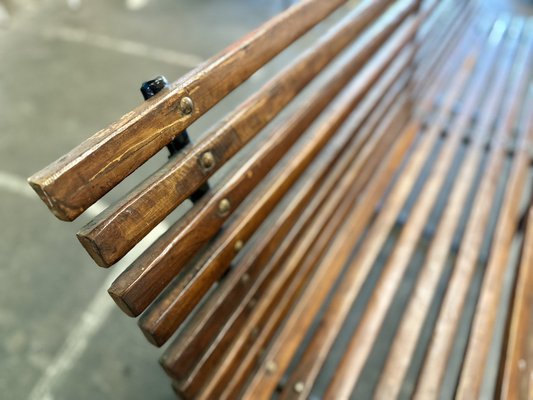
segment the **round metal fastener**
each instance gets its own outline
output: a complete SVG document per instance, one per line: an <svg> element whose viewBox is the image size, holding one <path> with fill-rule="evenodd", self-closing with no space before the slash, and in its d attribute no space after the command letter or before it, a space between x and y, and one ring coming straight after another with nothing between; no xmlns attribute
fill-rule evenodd
<svg viewBox="0 0 533 400"><path fill-rule="evenodd" d="M249 273L248 275L247 273L243 275L241 279L241 282L245 284L250 280L250 278Z"/></svg>
<svg viewBox="0 0 533 400"><path fill-rule="evenodd" d="M200 164L204 170L209 170L213 168L215 164L215 159L213 153L209 151L207 151L200 156Z"/></svg>
<svg viewBox="0 0 533 400"><path fill-rule="evenodd" d="M225 198L221 200L218 206L218 210L220 214L224 216L225 215L229 213L231 206L231 204L228 199Z"/></svg>
<svg viewBox="0 0 533 400"><path fill-rule="evenodd" d="M294 391L299 394L303 392L305 387L303 382L300 381L296 383L295 384L293 388Z"/></svg>
<svg viewBox="0 0 533 400"><path fill-rule="evenodd" d="M277 364L273 361L272 360L267 362L265 367L268 374L272 374L276 372L277 370Z"/></svg>
<svg viewBox="0 0 533 400"><path fill-rule="evenodd" d="M238 240L235 244L234 246L234 250L237 252L238 252L243 248L244 244L242 240Z"/></svg>
<svg viewBox="0 0 533 400"><path fill-rule="evenodd" d="M190 97L183 97L180 101L179 107L181 112L186 115L190 115L193 111L194 107L194 103Z"/></svg>

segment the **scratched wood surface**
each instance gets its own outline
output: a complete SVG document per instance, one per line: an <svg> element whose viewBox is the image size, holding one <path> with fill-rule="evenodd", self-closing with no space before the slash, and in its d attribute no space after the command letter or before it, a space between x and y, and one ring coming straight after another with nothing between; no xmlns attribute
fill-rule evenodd
<svg viewBox="0 0 533 400"><path fill-rule="evenodd" d="M493 14L477 1L365 0L348 9L342 1L303 0L174 83L146 103L28 180L58 219L73 220L251 76L314 27L324 32L263 86L205 134L199 142L186 148L78 232L78 239L99 266L111 267L165 218L172 226L149 246L112 284L108 293L125 313L135 318L148 341L157 346L170 342L159 361L178 395L185 398L377 398L531 398L531 260L533 171L532 81L533 22L524 18ZM171 221L172 212L215 173L223 178L177 220ZM235 155L249 154L241 165L225 166ZM512 258L513 243L522 238L521 254ZM322 26L336 13L339 18L326 29Z"/></svg>

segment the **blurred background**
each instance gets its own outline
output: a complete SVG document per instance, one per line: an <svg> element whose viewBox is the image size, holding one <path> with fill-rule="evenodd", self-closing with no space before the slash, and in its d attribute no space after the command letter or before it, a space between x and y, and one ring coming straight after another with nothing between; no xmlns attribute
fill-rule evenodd
<svg viewBox="0 0 533 400"><path fill-rule="evenodd" d="M0 0L0 399L166 399L174 398L167 378L157 363L161 351L148 344L133 321L120 312L105 292L116 274L96 267L75 239L75 232L95 214L90 211L73 224L62 223L54 218L25 182L27 177L63 154L97 131L116 120L141 102L140 83L161 74L173 81L291 4L288 0ZM264 80L260 73L204 119L192 128L193 139L253 91ZM533 6L527 0L486 0L497 8L531 15ZM149 162L138 174L145 174L166 159L164 153ZM111 202L129 188L127 183L121 191L111 193L105 201ZM131 257L122 262L123 268Z"/></svg>

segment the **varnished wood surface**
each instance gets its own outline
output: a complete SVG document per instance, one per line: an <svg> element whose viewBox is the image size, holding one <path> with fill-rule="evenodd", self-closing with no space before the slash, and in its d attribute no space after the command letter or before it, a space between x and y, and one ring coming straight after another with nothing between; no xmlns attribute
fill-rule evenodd
<svg viewBox="0 0 533 400"><path fill-rule="evenodd" d="M377 68L373 68L345 89L338 100L334 102L328 110L327 116L320 121L317 129L313 131L311 136L306 138L310 145L303 148L287 166L278 175L274 176L266 189L255 196L253 201L225 231L210 248L209 256L193 268L193 272L176 285L168 292L141 318L140 323L144 333L155 343L159 345L165 342L213 284L228 267L235 254L235 245L239 240L246 243L255 231L320 151L330 159L327 165L332 165L346 147L349 138L334 141L335 151L327 152L325 146L346 119L368 92L383 72L395 58L405 43L409 41L409 35L404 35L404 38L396 43L394 51L387 52L385 57L375 64ZM306 195L312 197L319 187L315 187ZM399 66L403 69L406 65L405 61ZM322 175L328 174L328 169ZM307 197L302 193L302 198Z"/></svg>
<svg viewBox="0 0 533 400"><path fill-rule="evenodd" d="M221 217L218 212L218 206L224 197L239 204L238 194L234 193L238 190L247 190L240 183L246 180L250 181L250 187L255 186L266 171L250 176L256 172L255 163L258 159L252 158L221 190L221 195L215 195L216 201L209 201L210 209L203 203L198 204L197 209L201 207L204 212L193 212L186 216L158 240L117 279L110 289L110 293L121 308L131 315L137 315L144 310L179 271L197 250L213 236L227 216ZM353 58L349 58L343 66L347 73L336 74L331 82L326 83L326 86L336 87L334 81L347 79L352 72L359 70L376 49L405 18L405 13L397 14L375 35L354 48ZM288 124L278 132L288 136L296 134L302 125L302 119L312 118L314 108L303 107ZM307 157L308 163L324 143L320 137L310 144L310 148L313 152ZM370 84L377 79L378 73L369 77L368 84L361 84L359 90L362 95L370 89ZM390 49L394 56L408 39L405 35L403 41ZM259 153L260 159L269 155L269 146ZM330 93L326 88L323 92ZM389 56L389 63L393 59ZM381 66L381 71L386 67Z"/></svg>
<svg viewBox="0 0 533 400"><path fill-rule="evenodd" d="M234 273L224 281L223 285L203 308L194 321L167 351L164 358L164 364L177 377L182 378L188 369L186 366L196 357L195 353L202 353L201 349L213 340L213 335L220 331L224 320L230 321L231 310L240 307L238 303L247 303L246 299L241 302L240 296L257 299L269 280L275 276L267 271L266 265L278 265L277 260L282 260L291 251L304 230L312 221L315 214L319 212L329 195L338 185L339 180L344 178L348 168L355 162L352 168L357 171L361 169L366 160L370 161L381 154L383 138L378 135L371 136L374 128L403 88L403 83L399 81L400 86L386 96L382 95L396 79L396 73L391 75L381 83L355 116L354 121L348 121L345 129L357 131L353 124L360 125L368 119L362 131L358 133L354 141L346 151L346 153L304 211L300 201L294 201L286 210L265 236L265 239L252 248L241 263L235 269ZM358 194L365 180L364 174L357 175L353 171L350 175L358 178L352 184ZM383 101L375 112L368 117L363 118L360 116L369 115L382 97ZM296 224L293 220L293 215L304 212ZM246 285L239 284L246 274Z"/></svg>
<svg viewBox="0 0 533 400"><path fill-rule="evenodd" d="M520 201L531 185L531 79L532 24L523 19L489 15L474 2L399 0L363 1L257 92L208 132L198 144L188 147L79 232L79 239L100 266L111 266L253 138L262 135L246 163L226 173L218 187L213 188L117 278L109 292L126 314L138 316L141 329L151 343L160 346L176 335L160 361L177 393L185 398L270 398L274 393L282 399L315 396L338 399L357 397L362 386L374 385L373 398L436 398L447 392L463 399L480 397L491 353L501 345L502 398L530 397L531 322L528 297L531 227L525 232L512 306L508 308L508 345L493 341L504 329L496 323L503 300L511 245L519 233ZM344 3L307 0L298 4L179 81L115 125L97 135L31 179L34 187L60 219L73 219L239 85L264 64ZM360 314L329 382L324 382L323 369L333 364L337 344L357 306ZM261 131L315 78L322 78L285 119L266 133ZM478 296L472 318L465 322L467 296ZM179 110L185 93L194 100L191 115ZM374 383L367 383L369 368L378 369ZM456 337L466 323L472 326L464 338ZM459 340L465 339L465 354L457 354ZM382 336L386 331L392 346L383 348Z"/></svg>
<svg viewBox="0 0 533 400"><path fill-rule="evenodd" d="M497 183L498 171L497 169L491 174L486 174L483 178L478 195L473 208L473 213L468 222L463 240L455 264L453 273L448 285L436 326L424 364L418 384L416 394L418 398L422 399L429 396L434 396L440 391L447 362L453 343L454 334L457 330L461 314L475 269L484 236L479 233L485 231L488 221Z"/></svg>
<svg viewBox="0 0 533 400"><path fill-rule="evenodd" d="M501 394L500 399L533 399L533 293L531 289L533 285L533 208L530 204L530 209L518 272L516 291L512 308L512 317L510 326L509 343L504 361L504 370Z"/></svg>
<svg viewBox="0 0 533 400"><path fill-rule="evenodd" d="M520 203L525 186L529 177L528 169L531 162L530 148L526 148L525 143L533 143L533 93L530 88L529 94L525 99L525 107L519 127L521 135L518 140L517 146L509 181L494 237L479 299L477 304L457 393L457 399L467 399L481 395L484 367L487 361L490 348L495 329L496 319L503 289L504 278L512 243L520 217L519 213ZM527 50L532 51L532 41L528 40ZM528 72L532 70L530 63Z"/></svg>
<svg viewBox="0 0 533 400"><path fill-rule="evenodd" d="M325 255L321 258L311 281L306 287L302 297L295 306L285 325L273 344L244 394L244 398L268 398L275 388L280 377L290 361L293 353L305 332L303 328L308 327L321 304L339 273L343 265L373 214L374 210L374 205L383 194L387 186L387 182L398 167L403 156L407 151L418 133L418 125L414 122L401 135L394 148L376 174L376 176L345 220L337 234L334 241L329 244ZM272 371L269 365L276 365L276 369Z"/></svg>
<svg viewBox="0 0 533 400"><path fill-rule="evenodd" d="M171 85L170 89L165 91L126 115L116 123L94 135L69 153L30 178L29 182L43 200L57 217L64 220L73 220L97 200L168 143L181 132L285 48L346 2L346 0L333 0L325 2L320 0L305 0L265 24ZM178 107L184 96L190 97L194 103L192 114L184 115Z"/></svg>
<svg viewBox="0 0 533 400"><path fill-rule="evenodd" d="M230 114L189 151L172 159L160 169L116 204L110 207L87 225L78 234L78 238L96 262L102 266L109 266L117 261L173 210L193 193L213 174L251 140L343 50L388 7L389 1L380 0L355 9L327 33L313 46L306 51ZM208 168L202 168L202 156L208 152L214 157L213 165ZM412 2L401 7L400 13L407 14L412 8ZM379 48L380 42L377 38L370 47ZM361 56L368 54L368 50L361 51Z"/></svg>
<svg viewBox="0 0 533 400"><path fill-rule="evenodd" d="M321 324L321 329L316 333L295 370L291 375L287 385L287 389L283 393L284 398L292 397L305 398L312 386L313 382L316 378L334 340L338 334L355 297L363 284L365 275L364 271L369 271L374 260L381 248L388 232L392 227L404 202L414 186L417 176L436 141L443 127L451 117L451 110L453 105L464 90L465 85L473 69L472 59L477 57L473 54L468 59L462 69L463 73L458 74L451 86L444 105L429 131L425 132L422 142L418 144L409 163L404 169L400 177L389 197L390 201L383 206L384 211L380 215L370 231L360 251L361 256L350 269L344 279L344 283L338 290ZM303 384L304 389L300 394L296 394L292 389L297 383Z"/></svg>
<svg viewBox="0 0 533 400"><path fill-rule="evenodd" d="M393 398L398 396L402 383L413 354L425 319L435 293L446 262L453 237L466 202L469 190L474 186L474 174L480 166L476 166L483 150L483 143L478 140L472 144L476 147L474 155L466 160L450 199L428 253L425 267L421 273L411 300L405 312L391 350L376 393L376 398L380 399ZM506 95L506 102L501 118L491 142L495 150L491 155L485 175L492 177L498 176L502 173L503 149L495 145L509 140L513 125L517 117L520 102L523 98L523 93L527 80L527 54L522 50L521 54L516 57L516 73L519 78L514 80L509 91ZM479 125L475 127L476 131L489 130L488 124L490 120L484 118L485 126Z"/></svg>

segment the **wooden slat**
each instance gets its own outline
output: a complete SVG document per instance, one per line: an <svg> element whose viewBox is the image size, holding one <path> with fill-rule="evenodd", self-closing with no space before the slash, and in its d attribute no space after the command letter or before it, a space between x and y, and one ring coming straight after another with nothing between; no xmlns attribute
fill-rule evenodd
<svg viewBox="0 0 533 400"><path fill-rule="evenodd" d="M294 385L303 386L302 394L296 395L301 398L309 391L335 339L338 334L355 298L358 294L370 271L387 237L416 181L423 162L431 154L431 150L451 111L451 107L466 81L467 73L463 77L459 76L456 82L457 86L451 91L447 109L441 111L439 121L431 125L430 132L425 133L424 140L417 149L409 163L406 167L384 205L381 213L368 234L359 256L352 262L344 279L327 311L318 331L307 348L299 365L291 376L285 394L290 397L296 397L295 392L289 392ZM360 369L355 368L350 371L355 382ZM377 335L369 333L366 337L371 344ZM385 296L383 300L386 305L386 292L377 289L376 293ZM471 72L470 59L466 67L466 71ZM415 207L418 213L425 211L420 207ZM447 154L443 153L440 159L448 159ZM373 310L379 317L381 309ZM363 343L361 349L368 349L368 345ZM454 147L452 143L449 148L451 153ZM369 311L366 315L374 315Z"/></svg>
<svg viewBox="0 0 533 400"><path fill-rule="evenodd" d="M377 399L397 398L399 392L416 347L424 322L436 292L438 283L444 269L454 235L471 188L475 186L473 181L483 146L482 142L477 141L472 144L476 147L475 154L466 161L461 170L452 191L452 195L446 208L426 258L426 264L421 272L393 343L375 395ZM527 53L523 51L516 61L516 74L519 78L515 79L510 90L507 94L505 106L494 137L492 141L492 148L498 151L491 153L485 175L501 174L502 159L504 155L503 149L496 147L495 143L505 142L512 135L512 126L517 118L519 102L523 99L523 92L527 84L528 72ZM487 130L491 127L477 125L476 130ZM484 116L489 112L485 111Z"/></svg>
<svg viewBox="0 0 533 400"><path fill-rule="evenodd" d="M209 229L205 224L199 225L194 218L185 217L184 224L193 228L202 227L201 231L186 228L182 231L177 231L184 228L183 224L179 223L157 241L116 280L110 289L110 293L121 308L131 315L137 315L146 308L192 256L196 250L212 236L223 221L220 217L209 221L214 225ZM354 58L350 61L356 69L360 68L362 62L367 60L374 52L377 46L383 42L405 17L403 12L390 20L377 34L372 36L355 48ZM299 126L297 123L302 121L300 115L306 115L309 110L304 108L292 122L280 131L289 134L292 129ZM254 164L246 164L237 175L247 177L250 167ZM399 43L396 47L390 47L392 54L396 54L403 44ZM210 204L218 215L218 201ZM199 213L197 218L202 218L204 213ZM206 206L200 202L199 207ZM374 75L373 82L378 78ZM389 64L393 57L389 57Z"/></svg>
<svg viewBox="0 0 533 400"><path fill-rule="evenodd" d="M486 228L493 203L499 174L499 166L496 162L483 177L479 190L475 198L471 216L467 224L451 278L448 285L429 347L415 393L416 398L423 399L429 396L436 396L440 391L447 364L466 298L478 259L480 250L484 237L480 232L484 232Z"/></svg>
<svg viewBox="0 0 533 400"><path fill-rule="evenodd" d="M282 398L304 398L308 396L312 386L340 330L347 315L387 237L413 188L424 163L430 155L440 133L450 117L452 107L462 92L472 72L473 60L477 59L479 50L473 50L450 88L444 107L428 132L424 133L423 140L416 149L400 176L383 207L382 211L370 230L360 252L361 256L355 259L349 268L324 317L317 332L313 337L297 366L289 378L287 385ZM297 383L302 390L297 393L293 389Z"/></svg>
<svg viewBox="0 0 533 400"><path fill-rule="evenodd" d="M432 81L436 73L442 69L443 59L452 51L456 49L459 41L463 39L464 31L468 29L475 9L474 4L467 2L464 7L456 6L458 10L456 16L449 18L451 25L444 25L443 34L436 37L430 37L419 39L421 44L421 48L417 62L418 68L416 72L415 80L418 82L415 90L420 91L427 86L428 83Z"/></svg>
<svg viewBox="0 0 533 400"><path fill-rule="evenodd" d="M108 266L119 260L152 229L194 192L227 161L239 151L251 140L330 63L390 5L391 0L381 0L373 2L366 2L354 10L295 61L271 80L227 117L188 152L179 155L165 164L162 168L142 183L123 199L106 210L86 226L78 233L78 237L86 249L99 265ZM208 151L214 158L209 168L202 167L202 156ZM399 12L408 13L412 6L414 0L409 0L402 3Z"/></svg>
<svg viewBox="0 0 533 400"><path fill-rule="evenodd" d="M494 334L497 314L503 288L504 277L512 242L520 217L519 212L520 202L528 177L528 169L531 160L527 143L533 143L533 93L530 89L529 95L526 99L521 129L524 134L519 142L513 162L513 166L499 218L481 290L480 297L478 301L459 383L456 395L458 399L464 399L479 398L486 364ZM528 44L530 50L533 46L530 40Z"/></svg>
<svg viewBox="0 0 533 400"><path fill-rule="evenodd" d="M327 390L326 397L343 399L349 397L357 382L374 344L384 319L415 249L426 223L442 189L462 139L466 134L473 113L482 101L494 62L498 53L499 46L492 44L485 51L486 57L481 64L479 74L475 74L475 86L469 90L461 113L453 123L448 140L439 155L407 221L393 252L387 262L367 307L342 359L334 377ZM371 270L379 251L371 253L363 250L360 257L356 258L351 267L355 270L354 289L358 292ZM389 226L396 220L404 204L398 204L398 196L391 196L391 202L384 205L384 216L391 210L396 210ZM376 246L380 249L386 241L388 229L381 237ZM485 127L492 122L492 114L484 115L487 120ZM495 87L493 95L498 99L499 92ZM378 229L382 230L383 224L377 223ZM480 135L487 134L486 130L481 130ZM408 200L406 195L403 200ZM488 109L492 110L492 104Z"/></svg>
<svg viewBox="0 0 533 400"><path fill-rule="evenodd" d="M264 24L256 30L174 83L169 90L145 103L108 128L99 132L64 156L29 179L31 185L56 216L64 220L73 220L97 200L168 143L177 135L270 60L347 1L333 0L325 2L320 0L305 0ZM194 109L191 115L183 115L179 110L179 103L185 95L194 101Z"/></svg>
<svg viewBox="0 0 533 400"><path fill-rule="evenodd" d="M530 288L533 288L533 207L530 206L529 217L527 223L527 228L523 245L514 300L512 308L512 315L507 353L505 356L502 389L500 397L502 400L509 399L533 399L533 292Z"/></svg>
<svg viewBox="0 0 533 400"><path fill-rule="evenodd" d="M408 35L404 35L400 41L396 41L383 52L371 69L364 71L362 76L346 87L339 98L334 100L325 117L321 119L317 128L313 130L312 136L305 138L309 145L302 149L286 167L275 176L263 191L257 194L251 205L239 213L239 217L232 223L209 249L209 254L194 267L191 272L169 291L164 294L141 318L140 325L148 339L153 343L159 345L163 344L198 303L211 286L227 268L235 254L235 244L239 241L246 243L255 231L319 153L325 152L324 147L347 118L355 107L360 103L410 39ZM336 143L336 150L328 155L332 166L348 143L348 137ZM405 68L405 61L399 67ZM309 196L314 194L310 191Z"/></svg>
<svg viewBox="0 0 533 400"><path fill-rule="evenodd" d="M215 338L218 332L228 332L229 328L224 327L224 322L234 324L239 318L230 316L247 310L245 306L252 297L256 298L261 297L261 292L275 276L275 271L267 266L279 265L273 259L285 259L286 255L293 249L298 239L311 222L331 193L337 188L339 180L345 175L349 167L353 164L353 169L362 168L366 160L371 163L374 157L378 158L386 146L377 133L373 134L378 123L397 98L406 85L399 80L392 92L388 93L392 84L398 80L397 72L384 78L354 116L353 121L348 121L344 129L359 131L357 127L353 128L354 123L359 126L365 124L364 128L357 136L344 155L305 210L301 201L292 201L274 224L265 234L263 239L248 252L243 260L224 281L222 285L203 307L201 312L195 317L178 339L164 354L163 364L173 377L183 379L185 374L191 369L194 362L208 345L220 340ZM363 169L351 186L362 188L365 182ZM302 217L295 221L301 213Z"/></svg>
<svg viewBox="0 0 533 400"><path fill-rule="evenodd" d="M256 399L268 398L276 387L281 376L292 358L292 352L286 350L289 345L296 348L305 334L323 300L334 283L346 261L374 213L375 205L384 193L394 173L399 167L404 156L412 144L419 130L419 125L415 122L400 133L394 147L382 164L375 178L361 197L357 201L350 212L343 220L340 229L335 227L335 240L328 239L327 250L323 257L317 257L313 254L314 246L306 259L305 263L318 264L310 282L306 285L302 294L298 301L290 312L282 329L279 333L244 393L243 398ZM246 373L254 359L241 361L239 370L233 375ZM233 381L225 391L231 393ZM389 129L395 130L399 127L390 125Z"/></svg>
<svg viewBox="0 0 533 400"><path fill-rule="evenodd" d="M211 385L202 392L204 397L212 398L214 394L226 389L225 397L234 398L250 372L255 358L259 357L261 350L268 342L291 305L297 298L320 256L324 252L345 217L350 211L367 178L361 179L361 175L371 175L377 166L377 162L372 163L373 170L364 173L362 169L363 164L358 157L353 168L347 172L327 201L314 216L310 216L312 222L308 229L302 233L302 237L292 252L286 257L275 255L273 264L280 270L273 275L273 282L266 288L266 292L260 298L253 297L259 303L254 308L251 316L238 332L238 336L222 360L220 365L211 365L212 357L202 359L182 387L186 394L191 389L205 384L205 379L198 379L206 370L216 374ZM389 148L385 142L383 148L376 146L373 154L382 156ZM392 142L392 136L386 132L376 132L379 137L387 136L388 142ZM406 110L403 103L395 105L395 109ZM390 125L391 114L382 126ZM226 384L231 378L231 385ZM370 157L364 157L367 161Z"/></svg>

